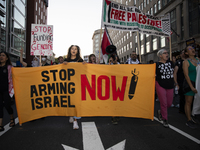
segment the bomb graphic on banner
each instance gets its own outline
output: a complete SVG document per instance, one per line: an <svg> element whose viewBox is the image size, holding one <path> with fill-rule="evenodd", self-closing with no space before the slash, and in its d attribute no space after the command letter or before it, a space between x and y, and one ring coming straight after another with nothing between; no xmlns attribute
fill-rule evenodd
<svg viewBox="0 0 200 150"><path fill-rule="evenodd" d="M135 92L138 80L138 78L139 72L136 73L136 69L134 69L134 73L132 70L133 77L132 75L129 91L128 96L130 100L134 97Z"/></svg>

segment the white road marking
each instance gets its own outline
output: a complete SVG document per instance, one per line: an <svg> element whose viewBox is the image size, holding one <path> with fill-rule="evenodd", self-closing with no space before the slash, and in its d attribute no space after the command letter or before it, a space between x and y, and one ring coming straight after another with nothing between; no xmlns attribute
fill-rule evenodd
<svg viewBox="0 0 200 150"><path fill-rule="evenodd" d="M83 149L86 150L104 150L104 147L101 140L95 124L94 122L82 122L82 126L83 142Z"/></svg>
<svg viewBox="0 0 200 150"><path fill-rule="evenodd" d="M78 150L78 149L67 146L63 144L62 145L64 149L65 150Z"/></svg>
<svg viewBox="0 0 200 150"><path fill-rule="evenodd" d="M126 140L123 141L115 145L108 149L106 150L125 150L125 144Z"/></svg>
<svg viewBox="0 0 200 150"><path fill-rule="evenodd" d="M1 132L0 131L0 136L1 136L13 127L9 127L10 121L8 124L4 126L5 130ZM15 120L15 124L18 124L19 123L18 116Z"/></svg>
<svg viewBox="0 0 200 150"><path fill-rule="evenodd" d="M200 144L200 140L186 133L171 125L169 125L169 129L170 128L175 131L182 135L195 142L198 144ZM161 121L159 121L155 116L154 118L155 120L161 123Z"/></svg>
<svg viewBox="0 0 200 150"><path fill-rule="evenodd" d="M94 122L82 122L82 126L83 142L83 149L86 150L105 150L100 137L95 124ZM108 149L106 150L124 150L125 148L125 144L126 140L123 141L115 145ZM63 144L62 145L64 149L65 150L79 150L74 148L73 148Z"/></svg>

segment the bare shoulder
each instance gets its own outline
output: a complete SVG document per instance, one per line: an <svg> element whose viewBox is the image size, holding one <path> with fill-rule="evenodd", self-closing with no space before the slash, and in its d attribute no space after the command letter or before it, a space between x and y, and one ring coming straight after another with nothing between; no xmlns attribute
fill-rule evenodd
<svg viewBox="0 0 200 150"><path fill-rule="evenodd" d="M189 66L189 63L187 59L186 58L183 62L183 66Z"/></svg>

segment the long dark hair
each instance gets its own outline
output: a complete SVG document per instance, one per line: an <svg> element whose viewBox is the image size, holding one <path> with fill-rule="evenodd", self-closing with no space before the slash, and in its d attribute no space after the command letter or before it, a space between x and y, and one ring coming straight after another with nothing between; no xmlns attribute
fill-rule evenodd
<svg viewBox="0 0 200 150"><path fill-rule="evenodd" d="M8 59L6 62L6 65L12 65L9 54L7 52L3 51L1 51L0 54L3 53L5 54ZM1 61L0 63L1 65Z"/></svg>
<svg viewBox="0 0 200 150"><path fill-rule="evenodd" d="M187 54L186 53L188 49L188 46L187 46L184 51L185 57L185 59L189 58L189 55Z"/></svg>
<svg viewBox="0 0 200 150"><path fill-rule="evenodd" d="M93 54L90 54L89 57L89 63L92 63L91 57L94 56L96 58L97 57ZM96 63L96 59L95 58L95 63Z"/></svg>
<svg viewBox="0 0 200 150"><path fill-rule="evenodd" d="M67 61L70 61L71 57L71 50L73 46L75 46L76 47L78 51L76 55L76 58L77 60L82 59L80 55L80 47L76 45L72 45L71 45L68 50L67 59L66 57Z"/></svg>

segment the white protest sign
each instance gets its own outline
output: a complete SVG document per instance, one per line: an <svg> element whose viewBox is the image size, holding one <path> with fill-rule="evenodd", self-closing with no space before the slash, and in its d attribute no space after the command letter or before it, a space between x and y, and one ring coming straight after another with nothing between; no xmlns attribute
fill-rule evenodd
<svg viewBox="0 0 200 150"><path fill-rule="evenodd" d="M48 56L52 56L53 54L53 26L51 25L34 24L33 25L32 23L31 30L31 55L37 55Z"/></svg>

